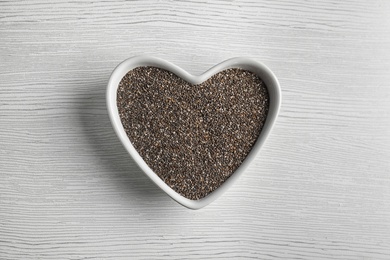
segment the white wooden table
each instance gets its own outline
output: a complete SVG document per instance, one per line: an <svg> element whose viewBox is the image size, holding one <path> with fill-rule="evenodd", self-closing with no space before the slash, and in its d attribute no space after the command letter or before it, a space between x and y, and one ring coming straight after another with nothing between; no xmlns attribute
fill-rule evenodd
<svg viewBox="0 0 390 260"><path fill-rule="evenodd" d="M0 259L327 259L390 259L390 1L325 1L318 3L303 1L136 1L55 1L0 1ZM235 56L249 56L268 65L279 78L283 93L283 102L280 116L272 134L255 162L237 184L222 197L202 210L192 211L179 206L152 184L129 158L112 129L105 106L105 87L111 71L122 60L137 54L149 54L166 59L193 73L200 73L219 62Z"/></svg>

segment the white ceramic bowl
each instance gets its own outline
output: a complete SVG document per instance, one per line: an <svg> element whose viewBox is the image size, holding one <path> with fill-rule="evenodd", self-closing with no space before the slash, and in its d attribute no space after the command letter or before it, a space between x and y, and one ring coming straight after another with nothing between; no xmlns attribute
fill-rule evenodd
<svg viewBox="0 0 390 260"><path fill-rule="evenodd" d="M277 79L270 69L263 64L247 58L233 58L225 61L213 67L204 73L198 76L192 75L175 65L167 61L157 58L149 56L137 56L126 60L119 64L114 70L109 80L106 95L108 112L111 122L116 133L125 148L137 164L152 181L172 198L182 205L191 209L199 209L209 204L225 192L243 173L245 169L255 158L270 133L275 122L281 105L281 90ZM201 83L220 71L230 68L240 68L251 71L259 76L265 83L269 92L270 102L269 111L262 131L250 153L238 169L222 185L209 195L199 200L191 200L184 197L169 187L164 181L160 179L146 163L136 150L127 136L120 119L117 107L117 88L122 78L126 75L128 71L141 66L152 66L161 68L172 72L181 78L192 84L197 84Z"/></svg>

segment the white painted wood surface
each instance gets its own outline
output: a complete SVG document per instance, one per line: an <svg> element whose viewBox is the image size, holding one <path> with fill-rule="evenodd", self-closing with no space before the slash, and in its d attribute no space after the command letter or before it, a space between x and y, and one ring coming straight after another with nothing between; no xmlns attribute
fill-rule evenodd
<svg viewBox="0 0 390 260"><path fill-rule="evenodd" d="M390 259L390 1L328 1L316 2L298 1L54 1L0 1L0 259L333 259ZM190 211L173 202L152 184L131 161L112 130L105 107L105 87L111 71L121 61L136 54L150 54L172 61L192 73L200 73L217 63L235 56L249 56L267 64L279 78L283 93L283 103L279 119L272 134L257 160L238 183L221 198L200 211Z"/></svg>

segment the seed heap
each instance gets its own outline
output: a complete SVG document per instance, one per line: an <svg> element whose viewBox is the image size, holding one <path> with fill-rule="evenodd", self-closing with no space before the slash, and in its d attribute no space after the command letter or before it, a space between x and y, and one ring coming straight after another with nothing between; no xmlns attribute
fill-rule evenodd
<svg viewBox="0 0 390 260"><path fill-rule="evenodd" d="M128 72L120 82L117 92L117 106L123 126L132 144L148 165L161 179L173 189L185 197L194 200L200 199L208 195L226 181L245 159L258 137L264 124L269 109L269 97L266 86L260 78L252 72L236 68L224 70L199 85L192 85L170 72L156 67L138 67Z"/></svg>

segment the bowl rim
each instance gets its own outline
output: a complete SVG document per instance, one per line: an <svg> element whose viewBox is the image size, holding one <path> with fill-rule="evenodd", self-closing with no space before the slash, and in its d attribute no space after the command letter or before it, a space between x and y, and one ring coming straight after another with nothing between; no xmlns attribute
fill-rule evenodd
<svg viewBox="0 0 390 260"><path fill-rule="evenodd" d="M209 204L220 196L229 189L232 184L240 177L251 162L253 161L268 137L275 123L280 110L282 96L279 82L273 72L265 65L250 58L242 57L231 58L220 63L212 67L200 75L193 75L176 65L163 59L147 55L142 55L129 58L120 63L113 71L108 82L106 93L106 104L110 120L116 134L127 151L136 163L141 169L153 182L173 199L185 207L192 209L199 209ZM270 99L270 105L266 121L258 138L252 149L243 162L229 178L220 186L214 191L202 199L196 200L191 200L181 195L168 186L146 163L133 146L122 125L117 108L117 90L119 83L129 70L142 66L152 66L161 68L170 71L191 84L199 84L221 71L231 68L239 68L248 70L259 76L264 82L267 88Z"/></svg>

